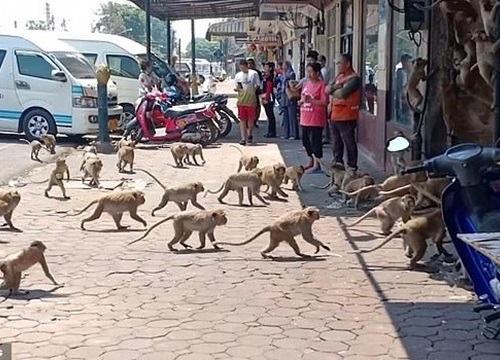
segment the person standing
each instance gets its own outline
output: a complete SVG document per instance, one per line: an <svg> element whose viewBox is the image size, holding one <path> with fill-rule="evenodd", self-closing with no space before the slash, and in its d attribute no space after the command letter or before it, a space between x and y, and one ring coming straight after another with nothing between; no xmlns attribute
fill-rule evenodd
<svg viewBox="0 0 500 360"><path fill-rule="evenodd" d="M331 76L329 67L327 65L327 60L325 55L320 55L318 58L318 62L320 63L321 67L321 76L323 81L327 84L329 84ZM327 121L323 134L323 143L326 144L330 142L330 134L329 125ZM326 114L328 119L328 108Z"/></svg>
<svg viewBox="0 0 500 360"><path fill-rule="evenodd" d="M261 108L260 95L262 94L262 90L259 85L260 87L256 88L257 104L256 117L254 124L255 127L258 128L258 121L260 117L261 112ZM253 71L257 72L259 79L259 83L261 84L263 80L263 76L261 72L257 69L255 61L253 58L248 58L247 61L249 69L253 70Z"/></svg>
<svg viewBox="0 0 500 360"><path fill-rule="evenodd" d="M322 146L322 133L327 121L326 116L326 108L328 104L328 96L326 90L326 84L321 78L321 66L318 62L308 64L306 70L307 78L302 87L300 105L300 124L302 128L302 137L303 145L309 158L309 163L304 167L311 170L308 172L318 173L322 172L320 161L323 155Z"/></svg>
<svg viewBox="0 0 500 360"><path fill-rule="evenodd" d="M241 145L245 145L252 142L253 140L252 134L257 110L257 97L256 90L260 85L258 73L249 68L247 60L240 60L239 65L240 71L235 76L235 81L236 85L235 90L237 93L237 100L238 116L240 120Z"/></svg>
<svg viewBox="0 0 500 360"><path fill-rule="evenodd" d="M401 122L406 124L410 124L412 120L412 112L407 100L407 96L406 89L408 79L412 69L412 56L408 54L403 54L400 59L401 66L397 68L395 76L396 81L395 92L395 96L396 118Z"/></svg>
<svg viewBox="0 0 500 360"><path fill-rule="evenodd" d="M332 106L330 127L334 160L335 163L344 165L344 146L347 152L347 163L348 167L355 170L357 169L358 151L355 134L359 112L359 107L361 99L361 78L354 70L352 66L352 57L348 54L342 54L340 59L337 63L338 69L338 74L333 81L328 87L327 91L332 97Z"/></svg>
<svg viewBox="0 0 500 360"><path fill-rule="evenodd" d="M153 72L153 68L150 62L146 60L140 62L140 66L141 70L140 74L138 78L140 84L140 88L139 95L142 96L141 92L151 92L155 86L160 88L161 84L161 81L155 73Z"/></svg>
<svg viewBox="0 0 500 360"><path fill-rule="evenodd" d="M290 80L296 80L296 75L290 61L285 61L283 65L282 83L280 87L281 91L280 95L281 103L280 103L283 114L283 118L284 136L281 137L284 139L292 139L299 140L299 134L297 114L298 106L298 99L289 98L286 89L288 85Z"/></svg>
<svg viewBox="0 0 500 360"><path fill-rule="evenodd" d="M264 66L264 71L262 88L264 92L261 97L263 106L268 120L268 132L266 136L268 138L276 138L276 120L274 112L274 98L273 94L274 86L274 75L275 71L273 63L266 63Z"/></svg>

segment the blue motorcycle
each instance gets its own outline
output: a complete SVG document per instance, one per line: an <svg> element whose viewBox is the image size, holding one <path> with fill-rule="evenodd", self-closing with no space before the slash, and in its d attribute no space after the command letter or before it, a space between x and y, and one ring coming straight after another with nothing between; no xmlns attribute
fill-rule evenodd
<svg viewBox="0 0 500 360"><path fill-rule="evenodd" d="M470 278L480 303L473 310L477 312L485 311L489 313L482 318L488 325L484 328L483 335L490 339L497 338L500 334L500 265L500 197L500 148L483 147L477 144L467 143L451 147L443 154L427 160L420 166L407 168L401 172L406 174L424 171L438 175L454 177L455 178L442 194L442 215L449 234L462 263ZM388 143L388 151L392 152L405 151L410 145L407 139L400 137L396 137ZM487 251L481 252L471 245L467 238L487 244Z"/></svg>

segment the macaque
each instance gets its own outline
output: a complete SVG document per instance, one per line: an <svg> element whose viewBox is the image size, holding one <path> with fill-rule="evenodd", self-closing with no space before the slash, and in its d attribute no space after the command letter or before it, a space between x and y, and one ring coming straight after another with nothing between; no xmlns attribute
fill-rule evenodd
<svg viewBox="0 0 500 360"><path fill-rule="evenodd" d="M259 163L259 159L257 156L248 154L244 154L241 149L233 145L229 146L235 148L240 152L241 158L240 156L237 172L239 172L243 169L246 171L250 171L256 169Z"/></svg>
<svg viewBox="0 0 500 360"><path fill-rule="evenodd" d="M239 205L243 207L243 188L246 187L250 205L253 206L253 201L252 196L255 195L265 206L270 204L264 200L260 194L260 189L262 185L261 177L262 173L256 169L252 171L245 171L230 175L226 181L221 186L218 190L214 191L208 190L205 193L205 197L207 193L216 194L222 191L218 198L218 201L223 204L223 200L231 190L237 191L238 195Z"/></svg>
<svg viewBox="0 0 500 360"><path fill-rule="evenodd" d="M66 192L63 181L65 173L67 176L67 181L71 180L70 179L69 167L67 165L65 159L57 159L55 168L52 172L49 179L47 188L44 193L46 197L49 197L49 192L54 185L59 186L62 192L64 199L70 199L70 197L66 195Z"/></svg>
<svg viewBox="0 0 500 360"><path fill-rule="evenodd" d="M12 216L13 212L16 208L20 202L21 198L20 193L16 190L0 189L0 216L3 216L6 223L1 226L9 226L10 230L21 231L13 225L12 220Z"/></svg>
<svg viewBox="0 0 500 360"><path fill-rule="evenodd" d="M45 145L51 154L55 154L56 139L54 135L50 134L44 134L39 137L39 138Z"/></svg>
<svg viewBox="0 0 500 360"><path fill-rule="evenodd" d="M170 148L172 156L177 167L184 167L183 159L187 156L188 152L188 146L184 143L173 143Z"/></svg>
<svg viewBox="0 0 500 360"><path fill-rule="evenodd" d="M184 158L184 162L188 164L191 164L190 156L192 158L195 165L199 167L199 165L196 159L196 155L197 155L201 158L202 162L202 165L206 163L203 156L203 148L201 144L197 144L185 143L188 148L186 157Z"/></svg>
<svg viewBox="0 0 500 360"><path fill-rule="evenodd" d="M36 140L34 140L30 142L28 140L24 139L18 139L21 141L25 142L30 145L31 150L30 155L31 160L42 162L39 157L39 153L42 148L43 148L48 151L49 151L47 148L43 147L40 141Z"/></svg>
<svg viewBox="0 0 500 360"><path fill-rule="evenodd" d="M117 167L120 173L124 171L125 166L129 165L130 169L130 173L133 173L133 166L135 154L134 152L134 148L127 145L122 145L118 150L117 154L118 158Z"/></svg>

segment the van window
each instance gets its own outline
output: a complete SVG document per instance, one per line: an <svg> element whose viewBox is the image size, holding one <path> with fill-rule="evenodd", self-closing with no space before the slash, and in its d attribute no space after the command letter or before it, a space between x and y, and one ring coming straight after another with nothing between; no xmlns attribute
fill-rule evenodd
<svg viewBox="0 0 500 360"><path fill-rule="evenodd" d="M16 53L17 62L19 71L20 74L33 77L45 79L52 79L52 70L60 70L52 64L39 54L31 53Z"/></svg>
<svg viewBox="0 0 500 360"><path fill-rule="evenodd" d="M140 74L140 70L138 62L134 59L130 57L126 56L118 55L107 55L106 57L108 65L111 71L111 75L129 78L138 79Z"/></svg>
<svg viewBox="0 0 500 360"><path fill-rule="evenodd" d="M175 70L174 72L165 62L155 55L151 53L151 59L153 67L153 70L156 75L161 78L165 78L168 74L173 73L175 74ZM136 56L138 57L141 62L141 60L145 60L147 59L146 54L140 54Z"/></svg>
<svg viewBox="0 0 500 360"><path fill-rule="evenodd" d="M6 54L6 50L0 50L0 69L2 65Z"/></svg>
<svg viewBox="0 0 500 360"><path fill-rule="evenodd" d="M82 53L82 54L91 64L95 64L97 59L98 55L93 53Z"/></svg>
<svg viewBox="0 0 500 360"><path fill-rule="evenodd" d="M79 53L67 52L53 52L52 54L75 78L80 79L94 79L96 76L95 69L91 63L83 56Z"/></svg>

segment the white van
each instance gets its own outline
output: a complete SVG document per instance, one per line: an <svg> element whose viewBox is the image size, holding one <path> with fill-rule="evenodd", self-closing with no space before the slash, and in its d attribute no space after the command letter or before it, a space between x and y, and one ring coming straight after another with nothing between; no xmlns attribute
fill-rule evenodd
<svg viewBox="0 0 500 360"><path fill-rule="evenodd" d="M140 72L140 66L139 62L146 59L146 47L141 44L122 36L110 34L96 33L90 33L82 34L67 32L57 32L56 35L59 39L67 43L79 51L93 64L107 64L111 71L111 79L116 83L120 100L120 104L123 108L122 120L120 126L124 125L134 117L135 113L135 109L134 105L139 95L139 84L138 79ZM151 53L151 59L156 76L163 78L173 71L165 62L155 55Z"/></svg>
<svg viewBox="0 0 500 360"><path fill-rule="evenodd" d="M10 33L1 30L0 35L0 131L24 133L27 139L32 140L45 133L75 135L94 134L98 132L97 84L94 67L76 50L67 44L49 36L29 31L18 31ZM118 104L116 87L110 82L108 86L108 112L110 121L117 124L123 110Z"/></svg>

